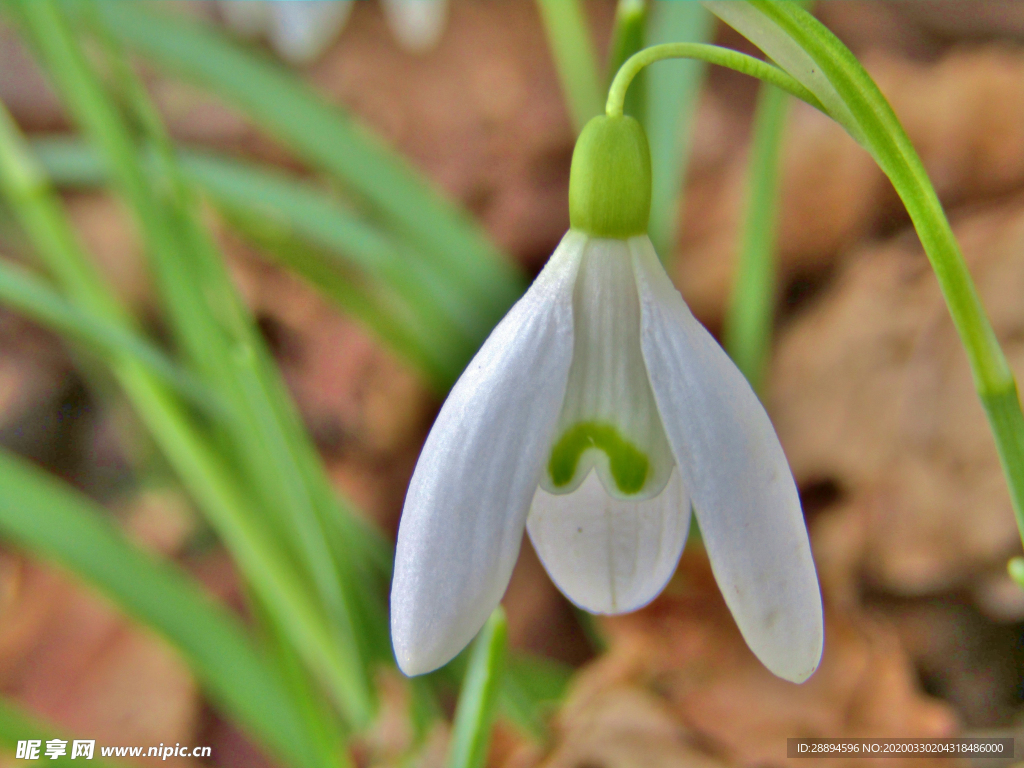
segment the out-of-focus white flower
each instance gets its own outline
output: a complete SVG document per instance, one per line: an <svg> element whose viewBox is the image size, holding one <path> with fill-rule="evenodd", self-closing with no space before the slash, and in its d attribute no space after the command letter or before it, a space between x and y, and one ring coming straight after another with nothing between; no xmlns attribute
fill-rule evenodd
<svg viewBox="0 0 1024 768"><path fill-rule="evenodd" d="M574 153L570 185L570 229L530 289L495 329L452 390L428 436L410 484L399 530L391 604L393 645L400 668L408 674L425 673L446 663L472 639L506 591L525 527L550 577L570 600L594 614L636 610L654 598L671 578L685 543L693 505L716 579L749 647L774 674L801 682L815 671L822 652L823 628L820 594L795 484L770 420L743 376L687 307L660 264L646 232L650 200L650 156L642 129L631 117L601 118L588 123Z"/></svg>
<svg viewBox="0 0 1024 768"><path fill-rule="evenodd" d="M307 64L319 58L333 42L345 24L351 12L353 0L220 0L219 7L226 23L235 33L248 38L266 37L276 52L292 64ZM442 35L447 14L447 0L384 0L384 10L389 25L399 43L412 52L423 52L433 47Z"/></svg>
<svg viewBox="0 0 1024 768"><path fill-rule="evenodd" d="M397 40L408 50L415 52L424 52L434 47L443 33L447 16L447 0L382 0L385 13L390 27Z"/></svg>
<svg viewBox="0 0 1024 768"><path fill-rule="evenodd" d="M349 17L354 0L285 0L271 3L271 21L267 34L271 45L278 54L287 61L298 64L310 63L320 57L333 42Z"/></svg>

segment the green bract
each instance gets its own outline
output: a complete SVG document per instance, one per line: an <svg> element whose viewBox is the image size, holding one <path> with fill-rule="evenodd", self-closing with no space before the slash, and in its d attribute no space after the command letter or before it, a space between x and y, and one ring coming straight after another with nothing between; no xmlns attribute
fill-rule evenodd
<svg viewBox="0 0 1024 768"><path fill-rule="evenodd" d="M597 237L625 239L647 233L651 196L651 161L647 137L639 122L628 116L598 116L588 121L577 141L572 160L569 191L570 222L572 227Z"/></svg>

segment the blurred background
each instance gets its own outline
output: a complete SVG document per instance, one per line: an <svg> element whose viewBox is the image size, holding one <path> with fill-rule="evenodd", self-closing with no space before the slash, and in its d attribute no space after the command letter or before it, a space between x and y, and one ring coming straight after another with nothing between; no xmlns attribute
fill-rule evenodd
<svg viewBox="0 0 1024 768"><path fill-rule="evenodd" d="M212 758L168 757L166 765L446 765L463 660L415 685L395 671L385 628L391 550L408 480L443 395L489 330L539 270L568 226L567 176L577 128L602 105L609 67L644 41L707 40L756 54L748 42L689 2L475 0L321 3L4 0L0 23L0 255L0 743L11 766L17 740L57 735L110 745L209 744ZM781 766L788 737L1024 735L1024 592L1007 577L1006 560L1022 551L1007 490L965 358L934 278L900 201L870 156L828 118L796 100L775 109L778 137L752 151L760 83L730 71L673 63L652 68L630 108L646 121L659 174L651 236L693 312L720 338L728 332L741 252L760 243L774 255L755 377L799 484L825 601L826 648L820 670L802 687L775 678L749 653L721 599L699 541L691 541L667 591L643 611L611 619L581 617L550 583L527 539L504 601L510 649L485 764L510 767ZM811 9L865 64L906 128L940 195L1012 367L1024 373L1024 5L1014 0L822 0ZM766 219L751 214L758 157L768 160Z"/></svg>

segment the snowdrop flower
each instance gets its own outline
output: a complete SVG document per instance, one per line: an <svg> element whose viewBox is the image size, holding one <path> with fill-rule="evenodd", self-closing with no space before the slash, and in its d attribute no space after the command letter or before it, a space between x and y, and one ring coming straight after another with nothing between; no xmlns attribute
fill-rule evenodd
<svg viewBox="0 0 1024 768"><path fill-rule="evenodd" d="M254 39L264 34L276 52L288 62L301 65L311 63L320 57L335 39L347 22L354 0L221 0L220 8L226 24L239 35ZM394 35L402 46L413 52L423 52L433 47L440 38L447 15L447 0L384 0L385 16Z"/></svg>
<svg viewBox="0 0 1024 768"><path fill-rule="evenodd" d="M349 18L353 4L352 0L285 0L270 3L270 20L266 30L267 37L274 50L285 60L294 64L308 64L319 58L333 42Z"/></svg>
<svg viewBox="0 0 1024 768"><path fill-rule="evenodd" d="M824 643L821 598L795 483L771 423L747 381L688 308L663 269L646 234L651 190L650 156L644 131L632 117L594 117L580 136L573 157L570 182L571 227L530 289L495 329L452 390L428 436L410 484L399 529L391 605L393 645L400 669L413 676L444 665L473 638L503 595L518 555L524 527L552 580L571 601L592 613L611 614L637 610L658 595L674 572L686 539L693 506L719 587L749 647L775 675L800 683L816 670Z"/></svg>

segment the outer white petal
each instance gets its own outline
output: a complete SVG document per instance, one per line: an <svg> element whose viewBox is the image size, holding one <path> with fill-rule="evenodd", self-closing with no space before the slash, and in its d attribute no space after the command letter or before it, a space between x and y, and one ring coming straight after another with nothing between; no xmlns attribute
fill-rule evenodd
<svg viewBox="0 0 1024 768"><path fill-rule="evenodd" d="M273 24L270 30L270 41L275 51L284 59L294 64L307 64L317 59L331 44L347 20L352 8L352 0L284 0L273 3Z"/></svg>
<svg viewBox="0 0 1024 768"><path fill-rule="evenodd" d="M545 568L559 589L575 604L593 613L612 614L636 610L654 599L672 576L684 547L690 521L690 504L677 471L673 471L668 483L658 496L641 501L623 501L610 497L593 469L582 484L571 494L551 494L538 487L527 522L530 538Z"/></svg>
<svg viewBox="0 0 1024 768"><path fill-rule="evenodd" d="M401 45L412 52L424 52L434 47L443 33L447 16L448 0L382 0L387 20L392 31Z"/></svg>
<svg viewBox="0 0 1024 768"><path fill-rule="evenodd" d="M526 516L535 491L565 391L573 348L572 289L587 236L570 230L525 296L512 308L485 343L451 391L425 443L410 484L399 529L391 601L392 638L398 664L407 675L425 673L445 664L474 637L504 593L520 548Z"/></svg>
<svg viewBox="0 0 1024 768"><path fill-rule="evenodd" d="M797 491L786 459L766 412L740 372L702 325L694 318L661 266L647 236L630 239L642 312L641 344L655 398L684 483L691 497L715 577L749 647L775 675L800 683L816 670L823 647L823 624L820 594Z"/></svg>

